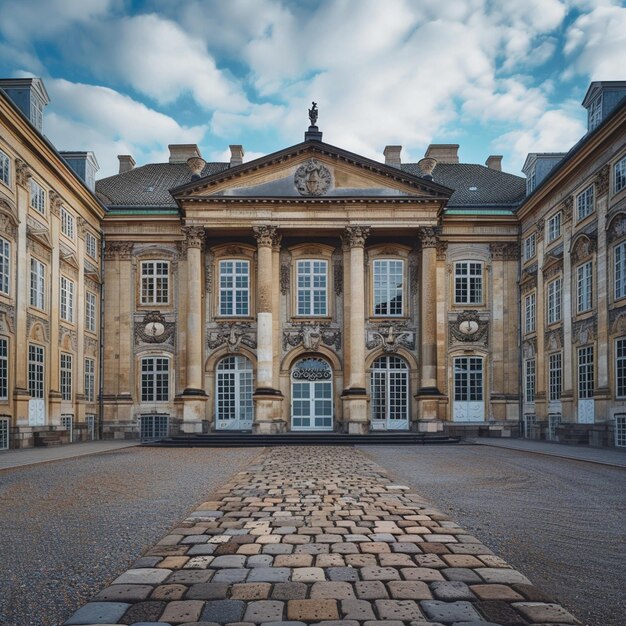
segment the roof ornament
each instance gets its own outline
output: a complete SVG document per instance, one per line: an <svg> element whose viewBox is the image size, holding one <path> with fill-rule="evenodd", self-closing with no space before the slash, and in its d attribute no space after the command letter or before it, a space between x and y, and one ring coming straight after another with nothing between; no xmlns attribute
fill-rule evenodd
<svg viewBox="0 0 626 626"><path fill-rule="evenodd" d="M310 125L312 126L316 126L318 115L317 103L316 102L312 102L312 107L308 110L308 114L310 121Z"/></svg>
<svg viewBox="0 0 626 626"><path fill-rule="evenodd" d="M308 114L310 122L310 125L308 129L305 133L305 141L322 141L322 134L319 130L316 124L318 117L318 110L316 102L312 102L312 107L308 110Z"/></svg>

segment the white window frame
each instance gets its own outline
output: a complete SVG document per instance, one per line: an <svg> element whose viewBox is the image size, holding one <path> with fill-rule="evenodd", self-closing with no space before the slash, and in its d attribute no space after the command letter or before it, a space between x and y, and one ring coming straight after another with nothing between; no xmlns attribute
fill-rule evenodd
<svg viewBox="0 0 626 626"><path fill-rule="evenodd" d="M45 310L46 306L46 266L42 262L31 256L30 263L30 292L29 301L30 305L41 310Z"/></svg>
<svg viewBox="0 0 626 626"><path fill-rule="evenodd" d="M625 337L615 339L615 394L616 398L626 398L626 337Z"/></svg>
<svg viewBox="0 0 626 626"><path fill-rule="evenodd" d="M70 322L74 322L74 283L64 276L60 276L60 318L65 321Z"/></svg>
<svg viewBox="0 0 626 626"><path fill-rule="evenodd" d="M483 261L459 261L455 263L454 276L454 302L458 305L482 305L484 301Z"/></svg>
<svg viewBox="0 0 626 626"><path fill-rule="evenodd" d="M96 440L96 415L93 413L87 413L85 417L86 417L88 440L92 441Z"/></svg>
<svg viewBox="0 0 626 626"><path fill-rule="evenodd" d="M35 344L29 344L28 349L28 385L29 395L34 399L43 399L45 390L45 352L43 347Z"/></svg>
<svg viewBox="0 0 626 626"><path fill-rule="evenodd" d="M593 262L590 260L576 267L577 299L577 313L583 313L592 309L593 305Z"/></svg>
<svg viewBox="0 0 626 626"><path fill-rule="evenodd" d="M7 295L10 293L11 277L11 244L7 239L0 237L0 293Z"/></svg>
<svg viewBox="0 0 626 626"><path fill-rule="evenodd" d="M97 239L92 233L87 231L85 234L85 246L86 254L93 259L97 261Z"/></svg>
<svg viewBox="0 0 626 626"><path fill-rule="evenodd" d="M560 352L548 354L548 401L556 401L560 400L562 392L562 353Z"/></svg>
<svg viewBox="0 0 626 626"><path fill-rule="evenodd" d="M30 180L30 197L29 204L31 208L44 215L46 211L46 193L42 186L32 178Z"/></svg>
<svg viewBox="0 0 626 626"><path fill-rule="evenodd" d="M626 188L626 156L625 156L614 164L613 171L613 193L616 194Z"/></svg>
<svg viewBox="0 0 626 626"><path fill-rule="evenodd" d="M615 447L626 447L626 413L621 413L619 414L615 414L614 418L615 420L615 431L614 435L615 439Z"/></svg>
<svg viewBox="0 0 626 626"><path fill-rule="evenodd" d="M579 347L577 353L578 375L578 399L588 399L593 398L595 382L594 367L594 349L592 345Z"/></svg>
<svg viewBox="0 0 626 626"><path fill-rule="evenodd" d="M219 301L218 310L220 316L231 317L246 317L250 316L250 284L251 280L250 271L250 261L245 259L224 259L219 261Z"/></svg>
<svg viewBox="0 0 626 626"><path fill-rule="evenodd" d="M11 160L9 156L4 152L0 149L0 181L10 188L11 185Z"/></svg>
<svg viewBox="0 0 626 626"><path fill-rule="evenodd" d="M328 261L324 259L311 258L296 260L296 315L304 317L323 317L328 316Z"/></svg>
<svg viewBox="0 0 626 626"><path fill-rule="evenodd" d="M73 355L67 353L61 352L60 357L60 382L59 389L63 401L72 401L73 393Z"/></svg>
<svg viewBox="0 0 626 626"><path fill-rule="evenodd" d="M527 236L524 240L524 262L528 261L533 258L536 254L536 233L534 232Z"/></svg>
<svg viewBox="0 0 626 626"><path fill-rule="evenodd" d="M88 357L84 359L84 389L85 401L89 403L95 402L95 359Z"/></svg>
<svg viewBox="0 0 626 626"><path fill-rule="evenodd" d="M547 324L549 325L557 323L562 319L562 279L559 277L549 282L547 286Z"/></svg>
<svg viewBox="0 0 626 626"><path fill-rule="evenodd" d="M75 218L66 208L62 206L61 209L61 232L67 237L72 240L74 240L75 234Z"/></svg>
<svg viewBox="0 0 626 626"><path fill-rule="evenodd" d="M140 286L141 294L140 301L142 305L168 305L170 301L170 261L154 259L141 262L140 275Z"/></svg>
<svg viewBox="0 0 626 626"><path fill-rule="evenodd" d="M525 334L535 332L536 328L536 292L533 291L525 296L524 300L525 320Z"/></svg>
<svg viewBox="0 0 626 626"><path fill-rule="evenodd" d="M595 211L595 199L594 186L592 183L580 193L576 195L576 207L577 223L585 219Z"/></svg>
<svg viewBox="0 0 626 626"><path fill-rule="evenodd" d="M562 213L558 212L549 218L547 222L547 242L550 243L558 239L561 235L561 223Z"/></svg>
<svg viewBox="0 0 626 626"><path fill-rule="evenodd" d="M535 169L533 169L528 176L526 180L526 187L527 195L528 195L533 192L536 186L536 173Z"/></svg>
<svg viewBox="0 0 626 626"><path fill-rule="evenodd" d="M5 450L9 449L9 437L10 419L2 417L0 420L0 450Z"/></svg>
<svg viewBox="0 0 626 626"><path fill-rule="evenodd" d="M372 277L373 309L372 313L374 317L402 317L404 313L405 264L403 259L374 259L372 266ZM400 277L400 282L399 286L392 284L393 278L398 276ZM377 312L377 307L385 307L385 312ZM399 307L398 308L396 297L400 297Z"/></svg>
<svg viewBox="0 0 626 626"><path fill-rule="evenodd" d="M97 295L90 291L85 291L85 329L90 332L96 332Z"/></svg>
<svg viewBox="0 0 626 626"><path fill-rule="evenodd" d="M588 109L588 131L592 131L594 129L599 125L602 120L602 95L600 94L590 105Z"/></svg>
<svg viewBox="0 0 626 626"><path fill-rule="evenodd" d="M140 363L140 393L141 401L153 403L169 402L170 398L170 358L166 356L149 356L141 358Z"/></svg>
<svg viewBox="0 0 626 626"><path fill-rule="evenodd" d="M525 359L524 364L524 399L526 403L534 403L536 392L536 359L534 358Z"/></svg>
<svg viewBox="0 0 626 626"><path fill-rule="evenodd" d="M626 297L626 242L623 242L616 245L613 250L614 260L613 269L614 267L614 298L617 300Z"/></svg>
<svg viewBox="0 0 626 626"><path fill-rule="evenodd" d="M9 340L5 337L0 337L0 400L8 400L9 380Z"/></svg>

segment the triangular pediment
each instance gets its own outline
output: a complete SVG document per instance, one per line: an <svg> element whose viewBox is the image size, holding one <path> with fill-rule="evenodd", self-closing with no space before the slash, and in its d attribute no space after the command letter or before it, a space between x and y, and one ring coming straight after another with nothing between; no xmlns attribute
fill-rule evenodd
<svg viewBox="0 0 626 626"><path fill-rule="evenodd" d="M185 185L170 191L179 202L198 199L214 200L268 198L275 200L317 200L376 199L383 201L406 199L424 199L444 203L450 197L452 190L428 180L392 167L317 141L309 141L206 177L196 179Z"/></svg>

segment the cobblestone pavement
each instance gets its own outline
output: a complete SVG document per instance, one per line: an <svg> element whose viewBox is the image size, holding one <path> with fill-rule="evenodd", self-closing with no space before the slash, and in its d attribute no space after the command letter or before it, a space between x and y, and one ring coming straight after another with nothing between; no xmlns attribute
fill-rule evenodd
<svg viewBox="0 0 626 626"><path fill-rule="evenodd" d="M440 624L457 626L579 624L573 616L495 554L407 487L392 484L384 470L353 448L272 447L252 466L235 476L140 559L65 622L67 626L93 624L223 625L228 624L314 624L356 626L390 626Z"/></svg>

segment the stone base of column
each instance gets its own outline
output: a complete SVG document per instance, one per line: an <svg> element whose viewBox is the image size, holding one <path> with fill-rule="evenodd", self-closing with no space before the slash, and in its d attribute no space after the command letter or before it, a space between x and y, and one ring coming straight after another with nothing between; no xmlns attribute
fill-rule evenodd
<svg viewBox="0 0 626 626"><path fill-rule="evenodd" d="M253 434L263 435L268 434L278 434L287 432L286 423L282 420L276 420L260 421L256 420L253 425Z"/></svg>
<svg viewBox="0 0 626 626"><path fill-rule="evenodd" d="M437 420L418 420L417 424L417 428L418 432L434 433L443 431L443 423Z"/></svg>
<svg viewBox="0 0 626 626"><path fill-rule="evenodd" d="M180 431L185 434L202 433L203 422L206 418L206 403L208 399L203 390L197 390L187 389L182 393L183 405L183 420L180 426Z"/></svg>
<svg viewBox="0 0 626 626"><path fill-rule="evenodd" d="M418 403L418 411L419 421L435 420L439 418L439 407L441 402L446 400L445 396L435 387L424 387L426 388L421 388L415 396Z"/></svg>
<svg viewBox="0 0 626 626"><path fill-rule="evenodd" d="M368 408L368 404L369 398L366 393L366 389L346 389L341 397L343 405L343 420L347 427L348 434L365 435L369 433L370 427Z"/></svg>
<svg viewBox="0 0 626 626"><path fill-rule="evenodd" d="M49 409L50 413L49 417L48 422L51 426L60 426L61 422L61 403L62 399L60 393L56 391L49 391Z"/></svg>
<svg viewBox="0 0 626 626"><path fill-rule="evenodd" d="M284 399L280 391L269 388L258 388L253 396L255 409L254 420L252 428L254 434L273 434L287 432L287 419L283 412L283 403Z"/></svg>

